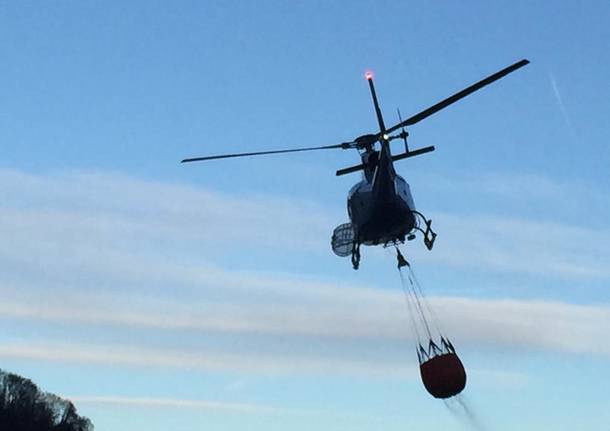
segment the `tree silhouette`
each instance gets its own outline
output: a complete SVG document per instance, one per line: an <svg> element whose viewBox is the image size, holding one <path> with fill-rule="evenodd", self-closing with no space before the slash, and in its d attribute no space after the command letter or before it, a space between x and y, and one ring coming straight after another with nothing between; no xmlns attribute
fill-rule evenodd
<svg viewBox="0 0 610 431"><path fill-rule="evenodd" d="M89 419L79 416L74 405L69 401L52 394L41 392L31 380L0 370L0 430L15 431L93 431L93 426Z"/></svg>

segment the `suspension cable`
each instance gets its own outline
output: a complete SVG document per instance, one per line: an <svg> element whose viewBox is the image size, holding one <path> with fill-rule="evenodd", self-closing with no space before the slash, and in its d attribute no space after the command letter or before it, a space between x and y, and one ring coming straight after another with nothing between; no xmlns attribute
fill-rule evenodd
<svg viewBox="0 0 610 431"><path fill-rule="evenodd" d="M399 272L401 280L401 284L406 303L408 308L408 312L415 337L416 337L417 345L421 345L421 338L418 327L415 317L416 311L415 313L416 305L412 302L414 302L412 296L407 288L405 283L404 276L401 269L399 267Z"/></svg>
<svg viewBox="0 0 610 431"><path fill-rule="evenodd" d="M429 325L426 318L419 296L415 288L411 277L408 277L411 290L416 301L417 307L421 320L424 325L429 338L432 339L432 336ZM404 276L402 279L404 284ZM401 274L402 276L402 271Z"/></svg>
<svg viewBox="0 0 610 431"><path fill-rule="evenodd" d="M442 335L443 333L442 329L440 326L440 321L437 316L430 304L428 299L424 293L423 289L416 276L411 266L409 264L409 274L413 281L415 286L419 293L425 308L428 313L437 332Z"/></svg>

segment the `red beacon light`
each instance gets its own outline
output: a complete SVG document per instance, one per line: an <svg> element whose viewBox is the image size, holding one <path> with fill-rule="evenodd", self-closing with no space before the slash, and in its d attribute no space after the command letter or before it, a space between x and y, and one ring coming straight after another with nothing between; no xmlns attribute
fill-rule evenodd
<svg viewBox="0 0 610 431"><path fill-rule="evenodd" d="M370 81L371 80L373 79L373 75L372 71L366 71L365 74L365 78Z"/></svg>

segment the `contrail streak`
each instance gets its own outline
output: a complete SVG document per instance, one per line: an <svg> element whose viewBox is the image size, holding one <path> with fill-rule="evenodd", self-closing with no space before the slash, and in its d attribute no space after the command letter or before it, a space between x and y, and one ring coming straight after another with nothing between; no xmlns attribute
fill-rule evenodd
<svg viewBox="0 0 610 431"><path fill-rule="evenodd" d="M549 76L555 97L557 101L563 117L566 124L573 134L573 127L567 112L560 93L555 79L552 73L550 71Z"/></svg>

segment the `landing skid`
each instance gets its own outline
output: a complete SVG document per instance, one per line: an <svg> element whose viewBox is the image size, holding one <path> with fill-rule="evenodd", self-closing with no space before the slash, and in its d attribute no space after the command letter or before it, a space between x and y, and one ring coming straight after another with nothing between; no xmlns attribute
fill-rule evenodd
<svg viewBox="0 0 610 431"><path fill-rule="evenodd" d="M421 213L419 211L413 210L412 213L417 217L419 217L419 221L423 221L425 225L425 230L418 225L413 229L417 230L423 234L423 239L424 243L428 250L432 250L437 234L432 230L431 226L432 220L428 219Z"/></svg>
<svg viewBox="0 0 610 431"><path fill-rule="evenodd" d="M360 243L356 239L353 243L351 258L352 265L354 270L357 270L359 267L360 257Z"/></svg>

